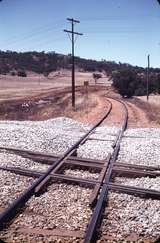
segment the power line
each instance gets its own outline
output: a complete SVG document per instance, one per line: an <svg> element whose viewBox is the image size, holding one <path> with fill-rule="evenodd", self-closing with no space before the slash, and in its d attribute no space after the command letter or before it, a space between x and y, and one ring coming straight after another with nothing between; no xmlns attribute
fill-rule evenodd
<svg viewBox="0 0 160 243"><path fill-rule="evenodd" d="M51 38L40 41L32 43L35 44L33 45L32 46L36 45L35 46L37 50L37 47L41 46L39 47L41 47L45 46L46 48L46 44L48 46L50 44L57 42L64 41L64 38L62 37L57 38L53 39ZM31 48L30 46L29 48ZM35 47L31 47L33 48Z"/></svg>
<svg viewBox="0 0 160 243"><path fill-rule="evenodd" d="M44 40L37 41L33 43L31 44L33 45L28 45L26 50L26 48L21 48L16 50L18 51L22 51L27 50L25 51L29 50L28 51L31 49L34 49L35 51L38 47L38 49L42 49L44 50L46 46L47 46L52 43L52 44L57 42L64 41L64 38L62 37L58 37L60 38L54 38L56 39L49 38L48 40L48 38ZM8 48L4 49L7 50L7 49ZM34 48L35 45L35 49ZM44 45L44 49L43 47ZM12 50L11 48L10 50Z"/></svg>
<svg viewBox="0 0 160 243"><path fill-rule="evenodd" d="M57 24L61 22L59 21L54 25L55 27L53 30L53 24L51 25L52 24L46 25L35 29L31 29L33 30L27 34L22 35L18 35L14 37L7 40L5 40L5 44L9 45L11 44L13 44L11 45L16 44L27 39L31 39L36 37L41 34L52 31L59 30L59 29L60 26ZM6 43L7 42L9 43Z"/></svg>
<svg viewBox="0 0 160 243"><path fill-rule="evenodd" d="M80 21L78 20L76 20L72 18L67 18L67 20L71 23L72 29L70 30L63 29L65 30L63 31L69 34L71 34L72 48L72 106L74 110L75 106L75 59L74 54L75 38L75 34L76 36L80 35L84 35L82 33L76 32L74 30L74 26L76 23L80 23Z"/></svg>

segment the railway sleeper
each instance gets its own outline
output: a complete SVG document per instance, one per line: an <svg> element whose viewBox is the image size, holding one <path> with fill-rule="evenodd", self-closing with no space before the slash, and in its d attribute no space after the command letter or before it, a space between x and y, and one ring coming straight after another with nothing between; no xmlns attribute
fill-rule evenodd
<svg viewBox="0 0 160 243"><path fill-rule="evenodd" d="M160 200L160 191L156 191L156 190L142 188L130 186L122 185L117 184L113 182L110 182L109 185L109 190L114 191L120 193L126 193L132 195L138 196L146 198L150 198ZM63 175L54 173L50 175L50 181L51 183L57 181L65 181L68 183L73 183L83 185L94 188L96 185L100 185L102 183L98 180L94 180L86 179L70 176ZM7 167L0 167L0 169L1 169L25 176L27 176L37 178L38 178L45 173L30 170L17 168L11 167L5 168Z"/></svg>
<svg viewBox="0 0 160 243"><path fill-rule="evenodd" d="M55 155L51 154L47 153L49 154L44 153L21 149L10 147L0 147L1 150L6 150L27 158L31 159L37 162L46 164L50 165L54 163L59 157ZM103 167L103 165L105 162L105 160L99 160L84 158L77 157L72 155L73 156L68 157L66 161L64 162L67 164L77 164L79 163L87 167L88 166L93 167L95 164L95 167ZM131 164L120 162L116 162L115 161L114 166L121 167L136 169L148 171L160 171L160 166L146 166L137 164L129 163Z"/></svg>

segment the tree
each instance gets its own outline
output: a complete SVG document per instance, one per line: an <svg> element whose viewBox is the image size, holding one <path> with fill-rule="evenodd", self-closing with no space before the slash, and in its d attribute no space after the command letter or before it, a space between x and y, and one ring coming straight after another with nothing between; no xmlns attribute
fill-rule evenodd
<svg viewBox="0 0 160 243"><path fill-rule="evenodd" d="M159 95L160 93L160 74L158 74L157 77L157 91Z"/></svg>
<svg viewBox="0 0 160 243"><path fill-rule="evenodd" d="M14 76L16 75L16 72L15 71L11 71L11 75Z"/></svg>
<svg viewBox="0 0 160 243"><path fill-rule="evenodd" d="M133 96L135 92L137 80L137 75L135 71L128 69L123 69L125 70L121 70L112 72L113 85L118 91L120 93L122 97L125 97L129 98Z"/></svg>
<svg viewBox="0 0 160 243"><path fill-rule="evenodd" d="M50 73L49 71L44 71L43 73L44 77L48 78L48 77Z"/></svg>
<svg viewBox="0 0 160 243"><path fill-rule="evenodd" d="M102 75L99 73L93 73L93 79L95 80L95 84L96 84L98 79L102 78Z"/></svg>
<svg viewBox="0 0 160 243"><path fill-rule="evenodd" d="M27 75L25 71L21 70L19 71L18 71L17 75L21 77L27 77Z"/></svg>
<svg viewBox="0 0 160 243"><path fill-rule="evenodd" d="M53 71L51 68L47 67L45 67L43 73L44 77L49 78L49 74Z"/></svg>

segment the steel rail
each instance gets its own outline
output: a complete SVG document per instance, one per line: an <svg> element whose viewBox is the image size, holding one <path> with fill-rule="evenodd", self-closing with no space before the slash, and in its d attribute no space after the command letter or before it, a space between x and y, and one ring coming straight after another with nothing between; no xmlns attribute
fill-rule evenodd
<svg viewBox="0 0 160 243"><path fill-rule="evenodd" d="M119 152L120 147L120 143L122 139L124 131L125 131L127 127L128 115L128 110L124 102L121 101L116 99L119 102L123 105L125 114L124 113L124 118L122 126L120 130L120 133L119 131L115 140L116 142L114 148L111 158L108 164L108 168L106 173L104 179L96 206L95 207L92 215L90 221L86 230L85 238L84 239L84 243L91 243L96 242L97 235L97 228L100 222L104 206L105 201L106 202L108 194L109 188L109 183L112 175L113 165L115 162Z"/></svg>
<svg viewBox="0 0 160 243"><path fill-rule="evenodd" d="M17 213L19 209L20 208L24 206L24 205L35 193L36 188L42 183L46 180L46 179L51 173L59 164L70 156L78 147L80 145L86 141L87 137L94 132L97 127L105 120L110 113L112 108L112 104L108 99L109 107L106 113L90 130L84 135L71 147L66 151L62 157L61 157L55 162L51 165L44 175L40 176L36 181L34 181L32 185L28 187L25 191L23 191L17 199L13 201L13 203L6 209L0 214L0 232L4 227Z"/></svg>

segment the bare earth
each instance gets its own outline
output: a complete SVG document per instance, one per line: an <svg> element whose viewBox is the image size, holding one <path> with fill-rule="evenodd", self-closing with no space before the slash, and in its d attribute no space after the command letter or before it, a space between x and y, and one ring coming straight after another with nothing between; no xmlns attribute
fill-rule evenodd
<svg viewBox="0 0 160 243"><path fill-rule="evenodd" d="M0 75L0 119L15 120L43 120L60 116L66 116L82 122L93 123L105 112L108 106L107 97L115 97L120 98L120 96L114 91L108 78L103 76L103 78L99 79L96 85L92 77L92 73L76 72L76 106L74 110L72 109L71 102L71 76L70 71L62 71L58 72L54 72L47 78L41 75L29 74L26 78L14 77L8 75L4 76ZM160 125L160 113L155 105L142 100L142 99L132 98L134 99L126 100L129 111L129 127L155 127ZM109 118L106 123L118 125L122 119L123 113L121 105L115 101L113 103L113 110ZM88 81L89 85L86 89L84 85L84 81Z"/></svg>

